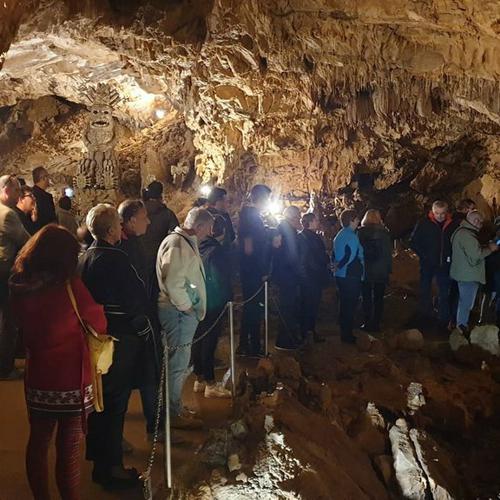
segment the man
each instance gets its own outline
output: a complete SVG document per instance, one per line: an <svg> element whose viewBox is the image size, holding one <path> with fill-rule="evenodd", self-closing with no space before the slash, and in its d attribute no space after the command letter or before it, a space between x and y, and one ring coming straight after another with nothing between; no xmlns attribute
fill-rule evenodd
<svg viewBox="0 0 500 500"><path fill-rule="evenodd" d="M240 274L244 304L243 309L239 348L236 352L241 356L262 357L260 328L263 311L262 305L264 297L263 291L257 293L262 286L270 271L270 264L271 246L269 242L269 236L263 220L263 214L269 204L271 189L265 185L254 185L250 194L251 204L243 207L239 216L238 247L240 270Z"/></svg>
<svg viewBox="0 0 500 500"><path fill-rule="evenodd" d="M279 290L279 309L280 323L278 336L276 340L276 349L287 351L298 349L303 342L299 330L300 292L300 284L304 279L304 275L299 250L299 241L298 232L303 228L300 219L300 210L294 206L286 207L283 213L284 220L278 225L278 232L281 236L281 247L275 251L274 268L274 277Z"/></svg>
<svg viewBox="0 0 500 500"><path fill-rule="evenodd" d="M8 288L8 280L11 268L18 252L30 237L29 233L25 230L18 216L14 210L19 199L21 191L19 182L14 175L5 175L0 177L0 380L12 380L20 377L20 373L14 368L14 361L17 335L17 331L10 323L7 316Z"/></svg>
<svg viewBox="0 0 500 500"><path fill-rule="evenodd" d="M438 320L440 329L446 329L450 321L450 304L449 300L450 292L451 236L456 227L448 210L448 204L444 201L438 200L433 203L431 210L426 217L418 222L411 237L410 245L420 259L420 292L419 311L422 319L426 324L432 316L432 284L435 279L438 289Z"/></svg>
<svg viewBox="0 0 500 500"><path fill-rule="evenodd" d="M21 194L15 208L14 209L26 231L32 236L37 230L36 225L36 203L32 188L24 184L21 188Z"/></svg>
<svg viewBox="0 0 500 500"><path fill-rule="evenodd" d="M156 269L160 292L158 300L158 314L162 329L165 334L164 342L169 349L168 375L170 396L169 407L172 428L193 429L201 426L201 421L192 417L188 412L184 411L181 398L182 390L188 371L192 343L198 323L205 318L207 300L206 296L205 273L198 246L200 242L212 234L213 217L206 209L192 208L188 213L182 227L178 227L164 239L159 249Z"/></svg>
<svg viewBox="0 0 500 500"><path fill-rule="evenodd" d="M108 333L117 339L112 366L108 374L103 376L104 409L103 413L94 413L89 416L87 442L87 459L94 461L93 480L108 489L123 489L136 487L139 482L136 470L124 468L122 444L124 420L128 402L142 358L145 343L152 330L147 314L149 305L144 285L131 265L128 255L115 246L120 242L122 231L119 214L115 208L107 204L99 204L90 210L86 219L87 226L95 240L81 257L79 265L82 279L96 302L103 305L108 323Z"/></svg>
<svg viewBox="0 0 500 500"><path fill-rule="evenodd" d="M225 223L225 234L223 244L228 249L235 240L235 233L231 218L227 211L227 192L225 189L218 187L213 187L208 196L208 206L207 210L215 217L218 215L224 219Z"/></svg>
<svg viewBox="0 0 500 500"><path fill-rule="evenodd" d="M59 225L65 227L69 232L75 236L77 235L78 225L75 217L71 211L72 209L72 202L70 197L66 196L62 196L58 202L57 217Z"/></svg>
<svg viewBox="0 0 500 500"><path fill-rule="evenodd" d="M301 260L301 268L303 271L303 277L300 288L301 304L301 331L303 339L306 340L308 336L312 336L312 340L319 343L326 341L316 331L316 321L321 300L322 292L323 288L327 285L329 273L328 267L329 259L323 239L318 233L320 222L318 216L313 213L306 213L302 218L302 223L303 229L299 234L299 253Z"/></svg>
<svg viewBox="0 0 500 500"><path fill-rule="evenodd" d="M476 209L476 203L471 199L467 198L459 201L456 205L456 210L452 217L454 222L458 225L464 220L465 220L468 213Z"/></svg>
<svg viewBox="0 0 500 500"><path fill-rule="evenodd" d="M38 214L36 225L37 231L49 223L57 223L57 218L53 198L51 194L46 191L50 184L49 174L45 168L40 166L35 168L32 172L33 182L34 183L33 192L36 200L37 210L37 216Z"/></svg>

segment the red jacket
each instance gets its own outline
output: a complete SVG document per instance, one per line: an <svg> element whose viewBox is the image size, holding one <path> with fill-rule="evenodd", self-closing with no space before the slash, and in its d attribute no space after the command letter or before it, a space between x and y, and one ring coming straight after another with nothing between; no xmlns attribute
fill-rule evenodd
<svg viewBox="0 0 500 500"><path fill-rule="evenodd" d="M17 285L11 282L11 307L15 320L21 331L27 353L25 383L26 389L36 389L46 391L69 391L81 389L91 384L89 353L81 326L69 298L65 285L56 285L38 290L24 285ZM102 306L96 303L80 279L72 278L71 283L81 317L100 333L106 333L107 324Z"/></svg>

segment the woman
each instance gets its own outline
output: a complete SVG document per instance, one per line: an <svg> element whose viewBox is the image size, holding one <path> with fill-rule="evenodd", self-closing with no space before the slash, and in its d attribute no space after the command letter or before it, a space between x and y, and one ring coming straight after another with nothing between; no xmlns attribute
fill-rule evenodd
<svg viewBox="0 0 500 500"><path fill-rule="evenodd" d="M56 481L62 500L80 500L80 445L86 425L87 414L93 409L93 399L89 355L82 327L70 300L67 288L68 281L73 290L81 317L98 332L106 332L106 321L102 306L97 305L81 281L75 275L80 247L76 239L63 227L48 224L27 242L16 258L10 283L12 312L22 334L27 353L26 361L25 392L30 424L30 435L26 453L26 464L28 479L35 500L49 500L48 448L56 427Z"/></svg>
<svg viewBox="0 0 500 500"><path fill-rule="evenodd" d="M485 258L494 251L498 250L498 246L494 243L489 243L487 247L482 247L478 240L478 234L483 224L483 216L476 210L468 213L465 219L455 231L451 237L452 245L452 259L450 271L450 277L458 282L459 297L456 326L464 332L468 331L469 327L469 318L470 312L474 304L477 292L480 284L485 284Z"/></svg>
<svg viewBox="0 0 500 500"><path fill-rule="evenodd" d="M340 218L342 229L337 235L334 240L334 252L333 265L339 296L339 321L341 340L346 343L355 343L356 340L352 333L353 327L353 321L361 291L361 286L364 270L364 253L358 237L356 231L360 221L355 210L348 209L342 212Z"/></svg>
<svg viewBox="0 0 500 500"><path fill-rule="evenodd" d="M379 332L383 312L385 288L389 280L389 276L392 270L392 244L390 234L382 222L381 215L378 210L370 209L366 213L362 221L358 234L364 253L365 275L362 287L362 295L364 318L363 330L370 332Z"/></svg>

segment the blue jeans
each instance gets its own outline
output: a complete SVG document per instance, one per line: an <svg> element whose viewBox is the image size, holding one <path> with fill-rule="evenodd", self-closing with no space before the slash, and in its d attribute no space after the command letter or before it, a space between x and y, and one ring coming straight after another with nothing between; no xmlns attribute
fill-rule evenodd
<svg viewBox="0 0 500 500"><path fill-rule="evenodd" d="M468 326L470 312L475 302L476 296L479 286L479 282L467 282L459 281L458 284L459 294L459 298L457 314L457 326Z"/></svg>
<svg viewBox="0 0 500 500"><path fill-rule="evenodd" d="M162 332L162 341L170 348L192 342L198 323L198 319L193 313L189 314L178 310L172 306L160 306L158 311ZM172 416L179 415L182 411L182 391L185 380L188 374L188 369L191 353L191 346L182 348L169 353L168 373L169 393L169 409Z"/></svg>
<svg viewBox="0 0 500 500"><path fill-rule="evenodd" d="M421 266L420 273L420 302L419 306L422 316L428 318L432 317L432 282L435 277L438 290L438 318L441 323L446 324L450 321L450 292L451 280L448 272L445 270L434 269L426 266Z"/></svg>

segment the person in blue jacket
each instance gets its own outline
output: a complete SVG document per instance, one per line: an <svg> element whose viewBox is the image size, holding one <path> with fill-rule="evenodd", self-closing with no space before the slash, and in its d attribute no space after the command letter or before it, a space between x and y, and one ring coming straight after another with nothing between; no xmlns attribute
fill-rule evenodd
<svg viewBox="0 0 500 500"><path fill-rule="evenodd" d="M336 236L334 240L334 252L332 258L334 271L339 297L339 318L338 318L342 342L351 343L355 343L355 338L352 333L353 327L353 321L356 311L361 291L361 284L364 273L364 258L363 249L356 233L360 220L355 210L348 209L342 212L340 218L342 229Z"/></svg>

